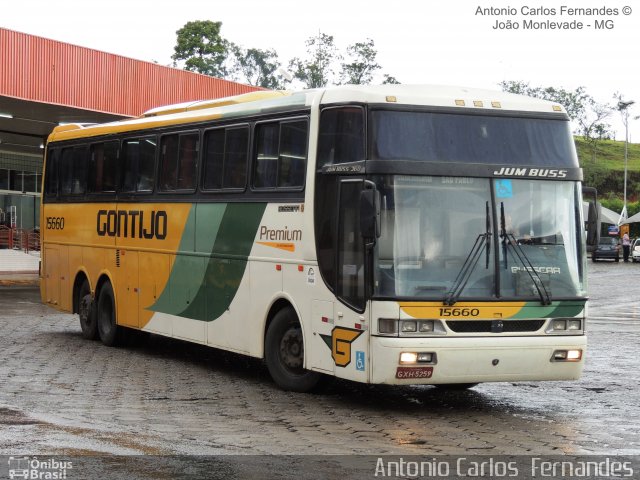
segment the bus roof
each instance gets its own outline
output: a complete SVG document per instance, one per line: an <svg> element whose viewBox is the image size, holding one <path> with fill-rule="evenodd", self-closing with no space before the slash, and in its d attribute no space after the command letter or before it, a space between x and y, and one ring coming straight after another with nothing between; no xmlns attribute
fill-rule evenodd
<svg viewBox="0 0 640 480"><path fill-rule="evenodd" d="M309 107L314 103L323 104L356 103L444 107L464 109L477 109L540 113L544 112L560 114L566 117L566 110L558 104L534 98L497 91L448 86L416 85L383 85L373 86L345 85L296 92L282 91L260 91L218 99L197 101L159 107L147 111L137 118L102 124L68 124L55 127L49 137L49 142L142 130L149 128L160 127L279 111L286 109Z"/></svg>

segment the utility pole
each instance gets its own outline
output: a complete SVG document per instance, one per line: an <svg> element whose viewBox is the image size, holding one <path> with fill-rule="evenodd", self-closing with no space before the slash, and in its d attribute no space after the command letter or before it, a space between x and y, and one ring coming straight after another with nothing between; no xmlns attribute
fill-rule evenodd
<svg viewBox="0 0 640 480"><path fill-rule="evenodd" d="M623 101L620 96L617 108L621 113L625 129L625 142L624 165L624 183L623 206L620 222L626 220L627 216L627 175L628 153L628 133L629 107L636 103L632 100L628 101Z"/></svg>

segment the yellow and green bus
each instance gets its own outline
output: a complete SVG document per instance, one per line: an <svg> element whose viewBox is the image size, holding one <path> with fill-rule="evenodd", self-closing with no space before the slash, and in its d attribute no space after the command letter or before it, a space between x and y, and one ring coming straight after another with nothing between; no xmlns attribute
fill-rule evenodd
<svg viewBox="0 0 640 480"><path fill-rule="evenodd" d="M62 311L79 313L82 336L113 346L133 328L264 359L274 381L285 390L309 391L326 375L375 384L429 384L465 388L481 382L578 379L582 371L586 346L586 271L580 170L565 109L553 103L504 93L455 87L387 85L379 86L345 86L297 92L268 91L154 109L136 118L102 125L64 125L54 129L47 142L41 213L42 237L41 291L43 302Z"/></svg>

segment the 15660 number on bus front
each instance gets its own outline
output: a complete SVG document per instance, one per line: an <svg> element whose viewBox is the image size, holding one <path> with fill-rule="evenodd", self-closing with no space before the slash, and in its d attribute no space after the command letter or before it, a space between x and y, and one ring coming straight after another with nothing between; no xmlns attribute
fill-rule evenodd
<svg viewBox="0 0 640 480"><path fill-rule="evenodd" d="M65 221L64 217L46 217L46 228L50 230L63 230L64 228Z"/></svg>
<svg viewBox="0 0 640 480"><path fill-rule="evenodd" d="M447 307L439 308L441 317L475 317L479 316L479 309L475 308L469 308Z"/></svg>

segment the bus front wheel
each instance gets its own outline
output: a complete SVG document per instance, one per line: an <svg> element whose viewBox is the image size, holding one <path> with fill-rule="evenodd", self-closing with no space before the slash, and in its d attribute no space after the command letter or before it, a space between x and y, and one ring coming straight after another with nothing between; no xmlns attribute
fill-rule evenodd
<svg viewBox="0 0 640 480"><path fill-rule="evenodd" d="M105 346L114 346L118 343L119 329L116 323L115 306L113 290L111 285L108 281L101 289L98 299L97 312L97 326L100 339Z"/></svg>
<svg viewBox="0 0 640 480"><path fill-rule="evenodd" d="M98 338L98 329L95 309L95 305L91 297L89 282L85 279L80 288L78 296L78 310L82 335L84 339L94 340Z"/></svg>
<svg viewBox="0 0 640 480"><path fill-rule="evenodd" d="M298 392L307 392L314 389L322 378L321 374L304 369L304 344L302 330L296 314L292 308L286 308L277 312L267 330L265 341L265 357L268 370L276 384L286 390Z"/></svg>

